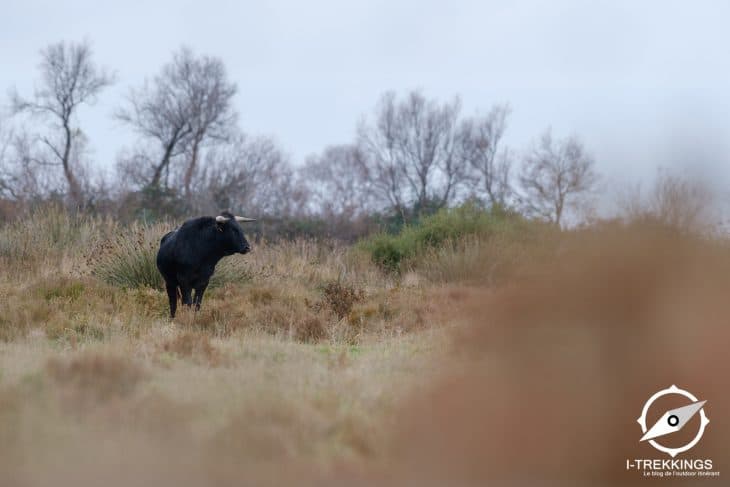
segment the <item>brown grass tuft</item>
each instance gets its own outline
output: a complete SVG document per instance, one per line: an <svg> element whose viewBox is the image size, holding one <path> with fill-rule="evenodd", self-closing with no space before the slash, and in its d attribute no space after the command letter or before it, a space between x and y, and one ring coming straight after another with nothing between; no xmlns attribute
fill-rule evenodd
<svg viewBox="0 0 730 487"><path fill-rule="evenodd" d="M248 296L250 301L253 306L262 305L269 305L274 299L276 292L269 288L251 288Z"/></svg>
<svg viewBox="0 0 730 487"><path fill-rule="evenodd" d="M29 323L26 321L16 321L4 316L0 316L0 342L10 342L19 338L25 337L27 335L29 328Z"/></svg>
<svg viewBox="0 0 730 487"><path fill-rule="evenodd" d="M306 343L318 342L327 336L327 332L325 324L319 316L312 314L300 318L294 325L294 338L298 341Z"/></svg>
<svg viewBox="0 0 730 487"><path fill-rule="evenodd" d="M200 332L187 331L180 334L174 338L163 343L161 347L163 351L184 359L189 359L199 364L206 364L215 367L222 365L224 361L223 354L215 347L210 342L209 336Z"/></svg>
<svg viewBox="0 0 730 487"><path fill-rule="evenodd" d="M128 358L116 355L104 355L96 351L95 353L84 353L67 360L56 358L49 359L46 366L47 373L57 385L73 390L82 401L90 401L103 402L131 395L140 381L144 378L145 374L143 369Z"/></svg>
<svg viewBox="0 0 730 487"><path fill-rule="evenodd" d="M351 311L354 304L364 299L364 291L361 289L356 289L354 286L342 283L338 280L327 283L323 288L323 292L326 302L332 311L341 319L347 316Z"/></svg>

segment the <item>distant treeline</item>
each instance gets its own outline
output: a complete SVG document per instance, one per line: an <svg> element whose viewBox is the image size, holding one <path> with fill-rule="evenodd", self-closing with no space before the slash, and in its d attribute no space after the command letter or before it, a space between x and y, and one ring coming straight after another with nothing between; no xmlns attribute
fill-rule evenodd
<svg viewBox="0 0 730 487"><path fill-rule="evenodd" d="M327 147L301 164L293 164L275 140L242 132L234 105L237 89L220 58L198 54L184 47L174 53L171 60L139 87L131 87L112 116L139 136L131 147L120 147L112 172L103 172L89 150L91 143L79 122L78 109L104 96L105 89L119 79L116 73L95 63L89 43L59 43L43 48L35 90L11 88L9 114L0 121L0 218L11 219L40 204L55 203L72 210L113 216L124 221L178 218L229 209L262 219L259 232L276 236L323 235L349 239L378 230L392 231L440 209L470 202L484 208L498 208L561 225L569 211L595 190L597 178L593 160L577 137L554 138L548 129L531 147L518 151L503 145L511 108L496 104L480 115L464 116L459 98L444 102L429 99L416 90L400 96L390 91L383 94L370 114L358 124L354 140Z"/></svg>

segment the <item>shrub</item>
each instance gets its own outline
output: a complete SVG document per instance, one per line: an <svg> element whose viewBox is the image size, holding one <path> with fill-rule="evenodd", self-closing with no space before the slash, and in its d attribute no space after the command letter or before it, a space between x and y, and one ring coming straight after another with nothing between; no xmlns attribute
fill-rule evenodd
<svg viewBox="0 0 730 487"><path fill-rule="evenodd" d="M485 210L471 203L467 203L457 208L441 210L434 215L425 217L416 225L406 227L397 235L379 234L360 243L359 247L370 255L372 261L382 269L389 272L400 272L409 267L416 267L423 256L467 237L474 236L482 238L508 233L517 235L521 232L529 232L531 227L539 225L520 216L498 208Z"/></svg>
<svg viewBox="0 0 730 487"><path fill-rule="evenodd" d="M163 289L163 280L156 266L156 255L161 237L171 229L171 225L159 224L150 225L144 224L133 224L127 229L118 233L114 238L103 241L97 246L87 260L89 266L93 275L105 282L112 285L125 288L147 287L157 289Z"/></svg>
<svg viewBox="0 0 730 487"><path fill-rule="evenodd" d="M349 314L355 302L361 301L364 296L363 290L356 290L353 286L344 284L339 281L333 281L324 286L323 293L326 301L328 305L337 316L341 319Z"/></svg>
<svg viewBox="0 0 730 487"><path fill-rule="evenodd" d="M409 253L399 239L390 235L380 234L370 239L364 246L370 251L372 261L382 269L391 272L395 272L399 270L401 263Z"/></svg>
<svg viewBox="0 0 730 487"><path fill-rule="evenodd" d="M537 227L499 233L488 237L470 236L451 241L438 248L426 252L419 267L419 272L432 282L445 283L456 282L486 285L498 285L508 279L532 269L535 264L554 254L558 241L555 229L545 225L542 231L537 231Z"/></svg>

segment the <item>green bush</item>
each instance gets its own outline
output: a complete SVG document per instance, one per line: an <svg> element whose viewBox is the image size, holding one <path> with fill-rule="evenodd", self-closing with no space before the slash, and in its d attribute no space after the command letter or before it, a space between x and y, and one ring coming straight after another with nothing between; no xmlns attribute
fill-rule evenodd
<svg viewBox="0 0 730 487"><path fill-rule="evenodd" d="M405 227L397 235L379 234L361 242L358 247L368 253L374 263L384 270L390 272L399 272L407 268L417 266L419 258L431 254L436 249L451 245L467 237L488 238L492 236L508 234L517 237L528 236L532 228L539 225L526 219L522 216L499 209L484 210L473 204L468 203L452 209L442 209L433 215L425 217L417 224Z"/></svg>
<svg viewBox="0 0 730 487"><path fill-rule="evenodd" d="M371 255L371 260L381 268L390 272L394 272L398 270L401 263L407 255L407 251L403 247L403 242L396 237L385 234L380 234L373 237L364 243L363 247L367 249Z"/></svg>

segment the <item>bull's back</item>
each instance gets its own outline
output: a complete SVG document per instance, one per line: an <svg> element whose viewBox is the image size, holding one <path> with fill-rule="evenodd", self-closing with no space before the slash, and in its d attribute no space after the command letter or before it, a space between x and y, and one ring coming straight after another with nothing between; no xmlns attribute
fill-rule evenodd
<svg viewBox="0 0 730 487"><path fill-rule="evenodd" d="M174 230L169 232L163 236L160 243L161 247L172 237L176 232L176 230Z"/></svg>

